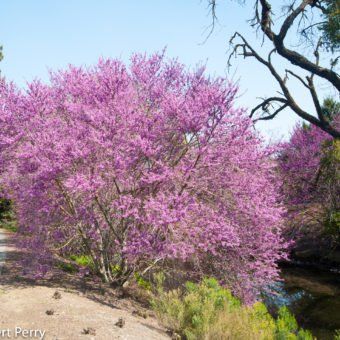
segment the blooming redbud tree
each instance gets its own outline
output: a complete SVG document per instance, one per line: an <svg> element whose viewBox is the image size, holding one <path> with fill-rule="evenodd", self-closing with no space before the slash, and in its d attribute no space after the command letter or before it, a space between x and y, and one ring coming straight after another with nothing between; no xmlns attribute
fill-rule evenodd
<svg viewBox="0 0 340 340"><path fill-rule="evenodd" d="M340 213L339 198L340 190L339 175L340 145L338 140L334 140L327 134L317 127L312 125L297 125L294 130L289 141L282 144L278 160L281 175L283 179L283 190L288 211L287 218L287 235L298 241L294 246L299 247L301 242L308 243L316 249L318 245L330 247L329 233L324 234L329 225L331 233L335 235L339 243L339 221ZM335 127L339 127L340 115L335 111L331 122Z"/></svg>
<svg viewBox="0 0 340 340"><path fill-rule="evenodd" d="M163 55L157 54L150 57L134 55L128 68L118 60L100 60L97 66L88 69L72 67L65 71L51 74L50 85L32 82L24 93L2 80L1 87L0 123L2 127L0 140L1 156L1 184L14 202L22 234L29 238L31 247L39 251L41 261L50 254L57 252L61 255L77 252L91 257L96 271L108 282L124 283L134 271L142 271L156 263L163 265L167 263L190 264L188 268L199 275L214 275L247 301L251 301L261 289L277 278L277 261L283 257L285 245L280 235L282 208L279 203L276 177L270 149L265 147L243 111L234 107L233 103L237 88L221 78L215 79L205 76L203 68L190 72L175 60L166 61Z"/></svg>
<svg viewBox="0 0 340 340"><path fill-rule="evenodd" d="M297 125L294 130L289 141L282 144L282 150L279 159L280 167L285 180L286 194L289 203L293 205L309 202L313 199L317 199L316 181L320 167L320 163L323 155L322 147L326 141L331 141L332 137L327 134L317 127L304 125Z"/></svg>

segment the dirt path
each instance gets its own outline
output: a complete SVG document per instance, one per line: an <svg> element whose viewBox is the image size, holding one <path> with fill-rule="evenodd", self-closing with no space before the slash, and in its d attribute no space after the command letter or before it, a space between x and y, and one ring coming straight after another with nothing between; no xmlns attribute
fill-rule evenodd
<svg viewBox="0 0 340 340"><path fill-rule="evenodd" d="M66 283L67 279L41 281L37 282L20 278L20 273L15 265L17 259L10 244L10 236L0 230L0 267L4 262L6 256L7 258L0 279L0 339L16 338L21 339L51 339L55 340L92 339L104 340L118 339L155 340L170 339L152 316L144 317L148 314L145 309L143 317L137 315L136 311L142 311L142 307L131 300L118 298L113 290L105 290L102 286L98 287L90 283L84 284L74 278ZM60 298L53 298L56 291L60 293ZM122 317L124 325L116 324Z"/></svg>

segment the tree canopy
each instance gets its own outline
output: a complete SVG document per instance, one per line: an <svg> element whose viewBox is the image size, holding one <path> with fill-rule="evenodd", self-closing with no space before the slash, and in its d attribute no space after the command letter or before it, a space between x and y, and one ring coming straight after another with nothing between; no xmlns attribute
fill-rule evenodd
<svg viewBox="0 0 340 340"><path fill-rule="evenodd" d="M1 182L9 197L15 201L21 233L33 236L27 240L29 248L37 250L37 265L28 268L38 268L38 273L44 272L49 251L58 249L61 254L79 253L90 257L96 271L108 282L123 283L136 271L144 271L151 266L162 263L163 267L175 260L177 269L186 262L187 273L214 275L229 286L246 301L252 300L261 289L277 278L277 261L283 257L285 245L280 235L283 209L280 205L275 168L271 155L275 150L265 147L254 131L252 122L243 111L234 106L235 86L220 78L205 77L204 70L186 71L184 66L173 60L167 62L160 53L148 58L141 55L133 56L129 68L117 60L102 60L95 67L87 69L72 67L65 71L52 74L50 86L36 81L30 84L26 94L2 80L0 90L0 121L3 128L0 132L0 160Z"/></svg>

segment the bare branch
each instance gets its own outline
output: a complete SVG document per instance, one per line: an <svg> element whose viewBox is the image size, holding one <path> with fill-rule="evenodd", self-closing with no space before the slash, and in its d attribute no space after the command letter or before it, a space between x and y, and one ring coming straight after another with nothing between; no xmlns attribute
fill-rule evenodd
<svg viewBox="0 0 340 340"><path fill-rule="evenodd" d="M287 103L281 106L271 114L263 117L260 117L254 120L254 122L262 120L270 120L276 117L278 113L279 113L289 106Z"/></svg>
<svg viewBox="0 0 340 340"><path fill-rule="evenodd" d="M261 18L259 19L259 23L263 32L273 43L277 51L277 53L286 59L294 65L296 65L327 80L340 92L340 78L333 70L322 67L312 62L298 52L288 49L284 44L284 39L286 36L288 31L292 26L295 20L305 9L309 5L314 6L315 1L309 0L303 0L300 4L285 20L278 35L273 32L271 28L271 6L267 0L259 0L262 7Z"/></svg>
<svg viewBox="0 0 340 340"><path fill-rule="evenodd" d="M336 58L332 64L331 68L322 67L319 63L320 58L319 50L322 45L321 39L318 43L314 52L315 60L310 60L300 53L285 46L284 41L289 31L296 23L299 27L305 24L306 19L311 24L303 29L306 31L322 23L314 23L308 20L307 10L314 8L324 11L320 0L295 0L288 6L284 12L284 18L278 34L272 30L273 23L272 16L273 15L270 0L255 0L254 11L254 18L250 21L251 26L257 26L262 30L264 39L266 36L272 43L274 47L267 58L262 57L248 42L239 32L235 32L230 41L230 45L232 50L228 58L228 67L231 67L231 58L240 56L244 58L253 58L266 67L270 72L280 86L282 97L272 97L264 100L251 111L251 117L261 110L265 115L255 119L258 120L271 119L287 107L288 107L300 117L317 126L334 137L339 138L340 132L333 126L329 122L324 115L319 101L314 83L314 75L326 80L340 92L340 77L333 69L339 57ZM315 116L304 110L295 100L288 87L288 75L297 79L304 87L308 89L312 97L317 116ZM275 52L287 61L303 70L312 73L309 77L304 78L291 70L286 70L283 79L272 62L272 57ZM216 17L216 4L217 0L209 0L215 17ZM276 108L278 103L283 103L280 107ZM281 100L273 100L279 98Z"/></svg>
<svg viewBox="0 0 340 340"><path fill-rule="evenodd" d="M292 25L295 19L304 11L306 7L312 3L312 0L303 0L298 7L294 10L292 10L291 14L285 19L282 25L279 33L278 38L283 41L284 40L289 29Z"/></svg>
<svg viewBox="0 0 340 340"><path fill-rule="evenodd" d="M281 111L288 107L295 112L298 116L319 127L334 137L340 138L340 132L330 125L328 121L324 119L314 86L312 77L307 78L308 84L302 78L291 71L287 70L286 75L288 73L300 80L310 91L312 95L314 104L319 117L313 116L301 108L297 103L291 94L286 84L287 78L283 79L276 70L272 62L272 55L276 52L276 48L269 52L267 60L266 60L260 56L240 33L235 32L230 40L230 44L233 46L233 50L228 60L230 64L230 59L233 55L238 56L237 51L241 50L240 55L246 57L253 57L262 64L267 67L278 83L282 91L284 98L280 97L271 97L265 100L254 108L251 112L250 116L253 117L258 110L262 108L262 113L267 113L267 116L265 116L255 119L255 121L260 120L266 120L274 118ZM281 102L284 104L274 111L274 113L269 113L269 108L272 107L272 102ZM240 43L235 43L236 39L240 39ZM315 55L318 59L318 53L316 49ZM316 65L318 65L318 60L317 58Z"/></svg>
<svg viewBox="0 0 340 340"><path fill-rule="evenodd" d="M252 118L256 112L260 109L262 109L262 111L268 113L268 111L270 104L272 107L272 102L280 102L286 104L287 104L287 100L283 98L279 97L269 97L271 98L264 99L263 102L258 105L252 109L250 114L249 117Z"/></svg>
<svg viewBox="0 0 340 340"><path fill-rule="evenodd" d="M217 5L216 0L208 0L208 6L210 9L210 13L212 18L212 22L211 22L209 31L206 37L202 43L203 44L207 41L213 32L215 28L216 23L218 20L216 13L216 9Z"/></svg>
<svg viewBox="0 0 340 340"><path fill-rule="evenodd" d="M286 68L285 72L286 70L286 74L290 74L299 80L305 87L309 89L309 85L299 76L293 72L294 71L288 70Z"/></svg>

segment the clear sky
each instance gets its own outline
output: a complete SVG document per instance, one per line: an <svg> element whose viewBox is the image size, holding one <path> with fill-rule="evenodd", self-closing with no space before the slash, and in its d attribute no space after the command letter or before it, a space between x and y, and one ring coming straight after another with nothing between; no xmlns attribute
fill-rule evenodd
<svg viewBox="0 0 340 340"><path fill-rule="evenodd" d="M0 42L4 47L5 58L0 66L3 75L23 88L27 81L37 78L47 81L49 68L53 70L64 68L69 64L82 65L90 65L96 63L99 57L117 57L127 62L132 52L145 52L150 53L167 48L167 55L178 59L189 67L193 67L201 62L206 63L208 72L213 75L226 76L239 81L241 90L238 105L249 108L258 102L258 98L274 94L277 87L265 68L250 60L237 60L229 73L227 73L227 51L229 38L235 30L242 32L256 46L260 47L259 43L246 22L251 16L251 7L244 7L235 2L222 0L218 8L219 24L208 40L202 44L207 34L206 30L211 22L206 0L51 0L0 0ZM268 138L277 140L288 136L297 119L291 112L285 111L276 120L260 123L259 128ZM297 88L294 92L302 104L308 105L307 94Z"/></svg>

